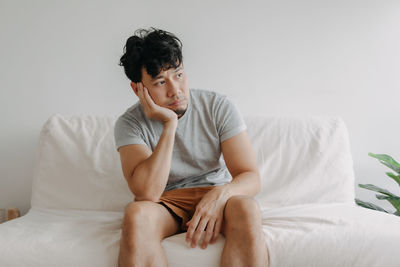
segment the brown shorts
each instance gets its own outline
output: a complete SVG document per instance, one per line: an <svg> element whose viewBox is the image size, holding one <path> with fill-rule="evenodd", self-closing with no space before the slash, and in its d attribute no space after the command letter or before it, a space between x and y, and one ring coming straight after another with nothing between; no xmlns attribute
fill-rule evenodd
<svg viewBox="0 0 400 267"><path fill-rule="evenodd" d="M169 212L180 222L180 228L181 232L185 232L189 228L185 225L192 217L196 209L198 203L207 192L216 187L217 186L204 186L206 187L183 188L166 191L162 194L158 202L156 202L166 207Z"/></svg>

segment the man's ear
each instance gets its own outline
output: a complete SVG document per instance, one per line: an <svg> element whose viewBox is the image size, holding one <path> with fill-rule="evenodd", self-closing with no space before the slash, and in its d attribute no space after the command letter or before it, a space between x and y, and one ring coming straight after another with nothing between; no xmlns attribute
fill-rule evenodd
<svg viewBox="0 0 400 267"><path fill-rule="evenodd" d="M135 94L138 96L138 92L137 83L131 82L130 84Z"/></svg>

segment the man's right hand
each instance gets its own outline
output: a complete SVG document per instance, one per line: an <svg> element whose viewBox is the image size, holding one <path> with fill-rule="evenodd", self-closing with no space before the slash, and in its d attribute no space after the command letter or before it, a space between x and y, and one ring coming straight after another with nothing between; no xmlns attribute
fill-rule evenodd
<svg viewBox="0 0 400 267"><path fill-rule="evenodd" d="M153 100L149 94L148 89L140 82L138 82L137 85L138 91L138 95L139 99L147 117L151 119L155 119L165 123L172 121L177 121L178 117L176 113L168 108L162 107L156 104Z"/></svg>

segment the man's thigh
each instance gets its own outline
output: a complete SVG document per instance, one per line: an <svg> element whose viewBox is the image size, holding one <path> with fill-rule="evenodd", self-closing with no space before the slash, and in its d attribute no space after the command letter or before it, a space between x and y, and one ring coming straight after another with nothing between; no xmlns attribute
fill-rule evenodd
<svg viewBox="0 0 400 267"><path fill-rule="evenodd" d="M138 220L142 221L145 228L156 233L160 238L161 241L165 238L178 233L180 225L178 221L163 205L150 201L133 201L126 206L125 211L124 224L131 218L135 218Z"/></svg>

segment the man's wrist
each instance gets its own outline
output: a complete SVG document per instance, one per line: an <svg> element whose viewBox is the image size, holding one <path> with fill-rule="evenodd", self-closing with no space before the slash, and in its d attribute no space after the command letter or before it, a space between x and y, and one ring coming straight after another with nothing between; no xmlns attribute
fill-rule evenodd
<svg viewBox="0 0 400 267"><path fill-rule="evenodd" d="M253 197L259 193L261 189L261 182L259 174L256 172L248 171L250 172L245 172L241 173L234 177L230 183L225 184L222 186L224 191L226 191L230 198L231 197L237 195L245 195Z"/></svg>
<svg viewBox="0 0 400 267"><path fill-rule="evenodd" d="M175 119L176 118L169 120L164 123L164 127L167 128L169 128L176 129L176 128L178 124L178 120L177 118Z"/></svg>
<svg viewBox="0 0 400 267"><path fill-rule="evenodd" d="M226 184L223 185L219 186L218 185L219 190L223 193L221 193L226 200L227 200L231 197L233 196L230 183Z"/></svg>

